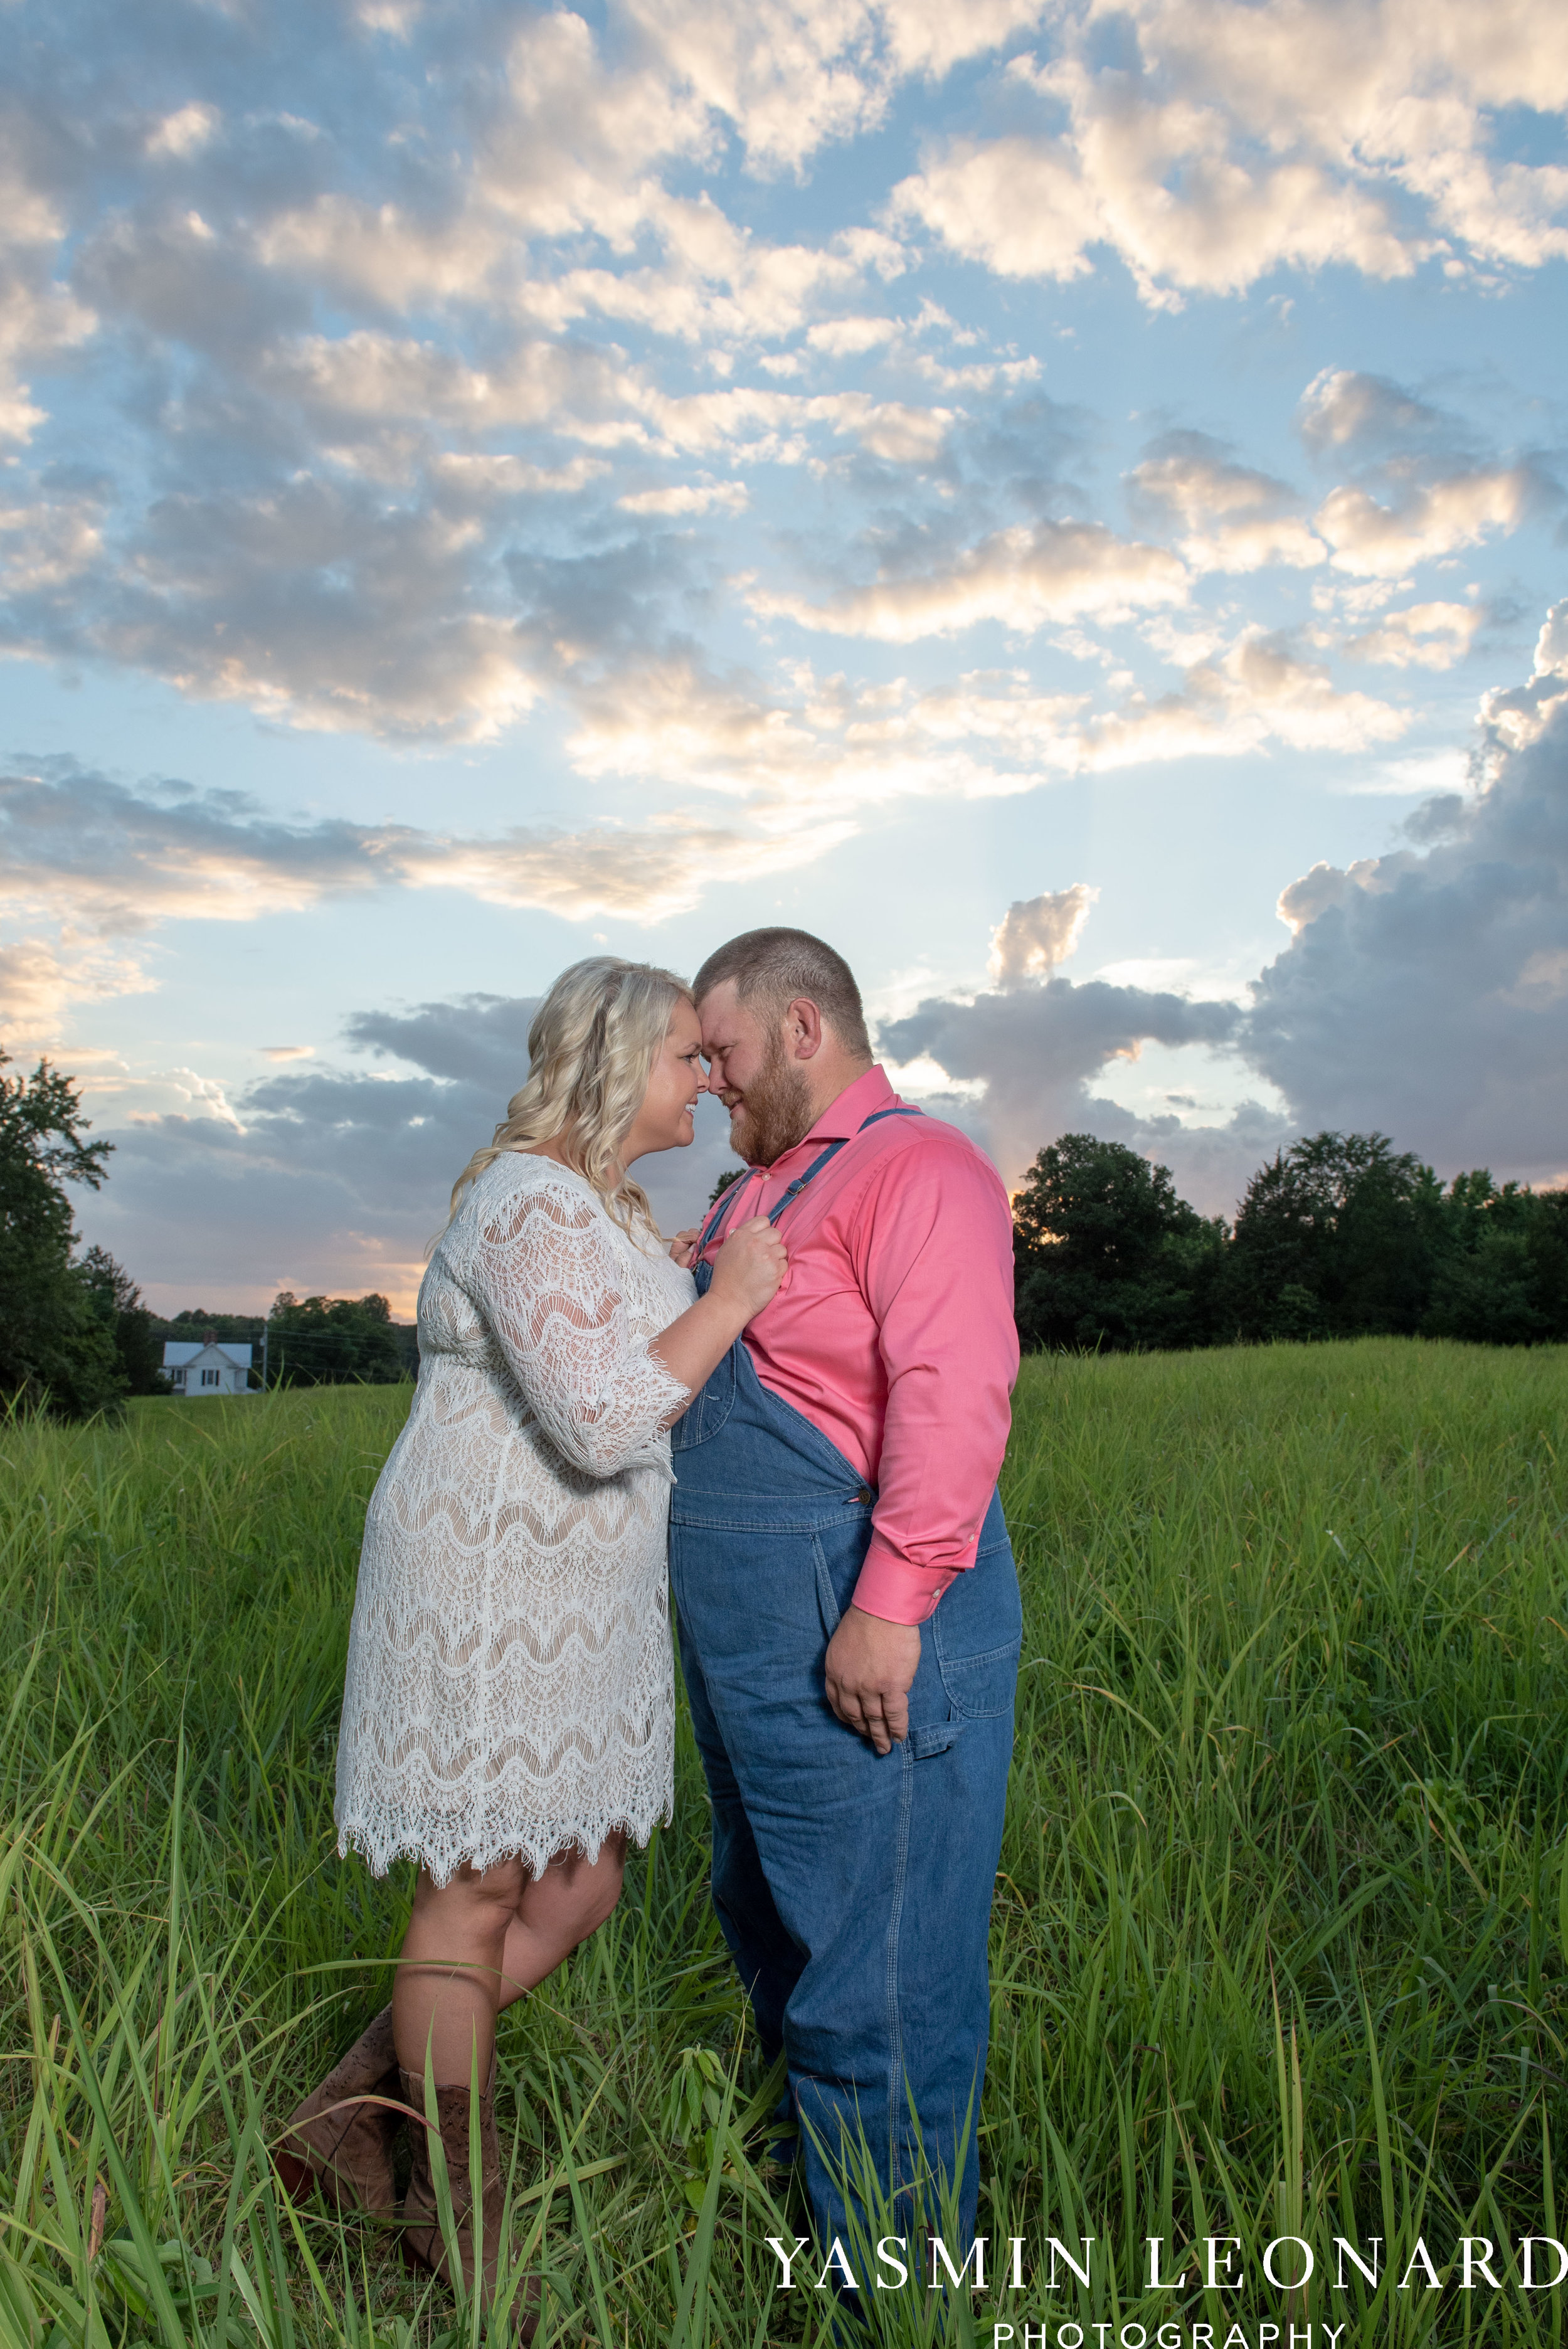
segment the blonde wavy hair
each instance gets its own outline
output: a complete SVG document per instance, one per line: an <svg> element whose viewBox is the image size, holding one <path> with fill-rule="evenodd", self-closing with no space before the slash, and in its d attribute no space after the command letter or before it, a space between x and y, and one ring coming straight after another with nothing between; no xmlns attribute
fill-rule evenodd
<svg viewBox="0 0 1568 2349"><path fill-rule="evenodd" d="M639 1220L656 1235L657 1229L646 1195L618 1163L678 1001L691 999L687 983L667 969L603 955L584 959L561 973L542 1000L529 1030L530 1072L488 1145L476 1151L451 1191L450 1212L454 1216L474 1179L500 1154L559 1139L570 1164L591 1183L614 1219L630 1235Z"/></svg>

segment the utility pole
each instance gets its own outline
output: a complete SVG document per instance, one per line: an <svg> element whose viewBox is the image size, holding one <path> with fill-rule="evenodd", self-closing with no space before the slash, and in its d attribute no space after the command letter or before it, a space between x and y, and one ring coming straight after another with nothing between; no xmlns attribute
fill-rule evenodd
<svg viewBox="0 0 1568 2349"><path fill-rule="evenodd" d="M267 1389L268 1363L268 1348L270 1333L270 1315L263 1319L263 1360L262 1371L262 1391L264 1394Z"/></svg>

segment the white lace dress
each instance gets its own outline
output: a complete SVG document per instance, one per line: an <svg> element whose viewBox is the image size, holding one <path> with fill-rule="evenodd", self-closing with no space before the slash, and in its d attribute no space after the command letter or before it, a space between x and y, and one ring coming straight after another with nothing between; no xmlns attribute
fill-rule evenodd
<svg viewBox="0 0 1568 2349"><path fill-rule="evenodd" d="M519 1855L535 1870L573 1845L596 1857L607 1831L622 1827L639 1842L672 1810L673 1670L666 1599L666 1527L672 1475L665 1421L688 1392L648 1351L649 1342L695 1300L695 1286L650 1235L644 1247L615 1226L586 1180L541 1156L505 1152L480 1174L434 1254L418 1294L420 1371L413 1406L369 1503L350 1639L335 1782L340 1854L357 1847L378 1875L400 1854L421 1859L439 1885L465 1860L480 1868Z"/></svg>

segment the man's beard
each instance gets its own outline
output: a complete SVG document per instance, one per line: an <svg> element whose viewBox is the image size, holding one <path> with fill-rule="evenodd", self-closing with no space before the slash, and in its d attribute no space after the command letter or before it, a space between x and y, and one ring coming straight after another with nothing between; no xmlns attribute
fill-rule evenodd
<svg viewBox="0 0 1568 2349"><path fill-rule="evenodd" d="M769 1166L803 1139L813 1123L810 1091L805 1073L788 1061L781 1040L773 1039L761 1072L745 1091L744 1102L731 1117L730 1146L749 1164Z"/></svg>

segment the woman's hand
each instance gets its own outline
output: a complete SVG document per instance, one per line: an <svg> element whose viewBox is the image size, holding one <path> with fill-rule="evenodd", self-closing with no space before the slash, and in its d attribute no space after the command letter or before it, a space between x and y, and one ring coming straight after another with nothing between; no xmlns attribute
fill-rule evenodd
<svg viewBox="0 0 1568 2349"><path fill-rule="evenodd" d="M669 1244L669 1254L672 1261L680 1268L692 1269L696 1259L696 1247L701 1236L701 1227L689 1227L677 1232Z"/></svg>
<svg viewBox="0 0 1568 2349"><path fill-rule="evenodd" d="M766 1217L758 1216L741 1223L727 1234L715 1257L710 1288L654 1341L649 1350L692 1396L697 1392L748 1323L777 1293L788 1272L786 1247ZM683 1232L672 1245L672 1254L691 1236ZM664 1423L670 1424L686 1406L684 1401Z"/></svg>
<svg viewBox="0 0 1568 2349"><path fill-rule="evenodd" d="M709 1296L719 1299L748 1322L777 1294L788 1269L787 1251L776 1230L765 1216L746 1220L727 1234L714 1259Z"/></svg>

